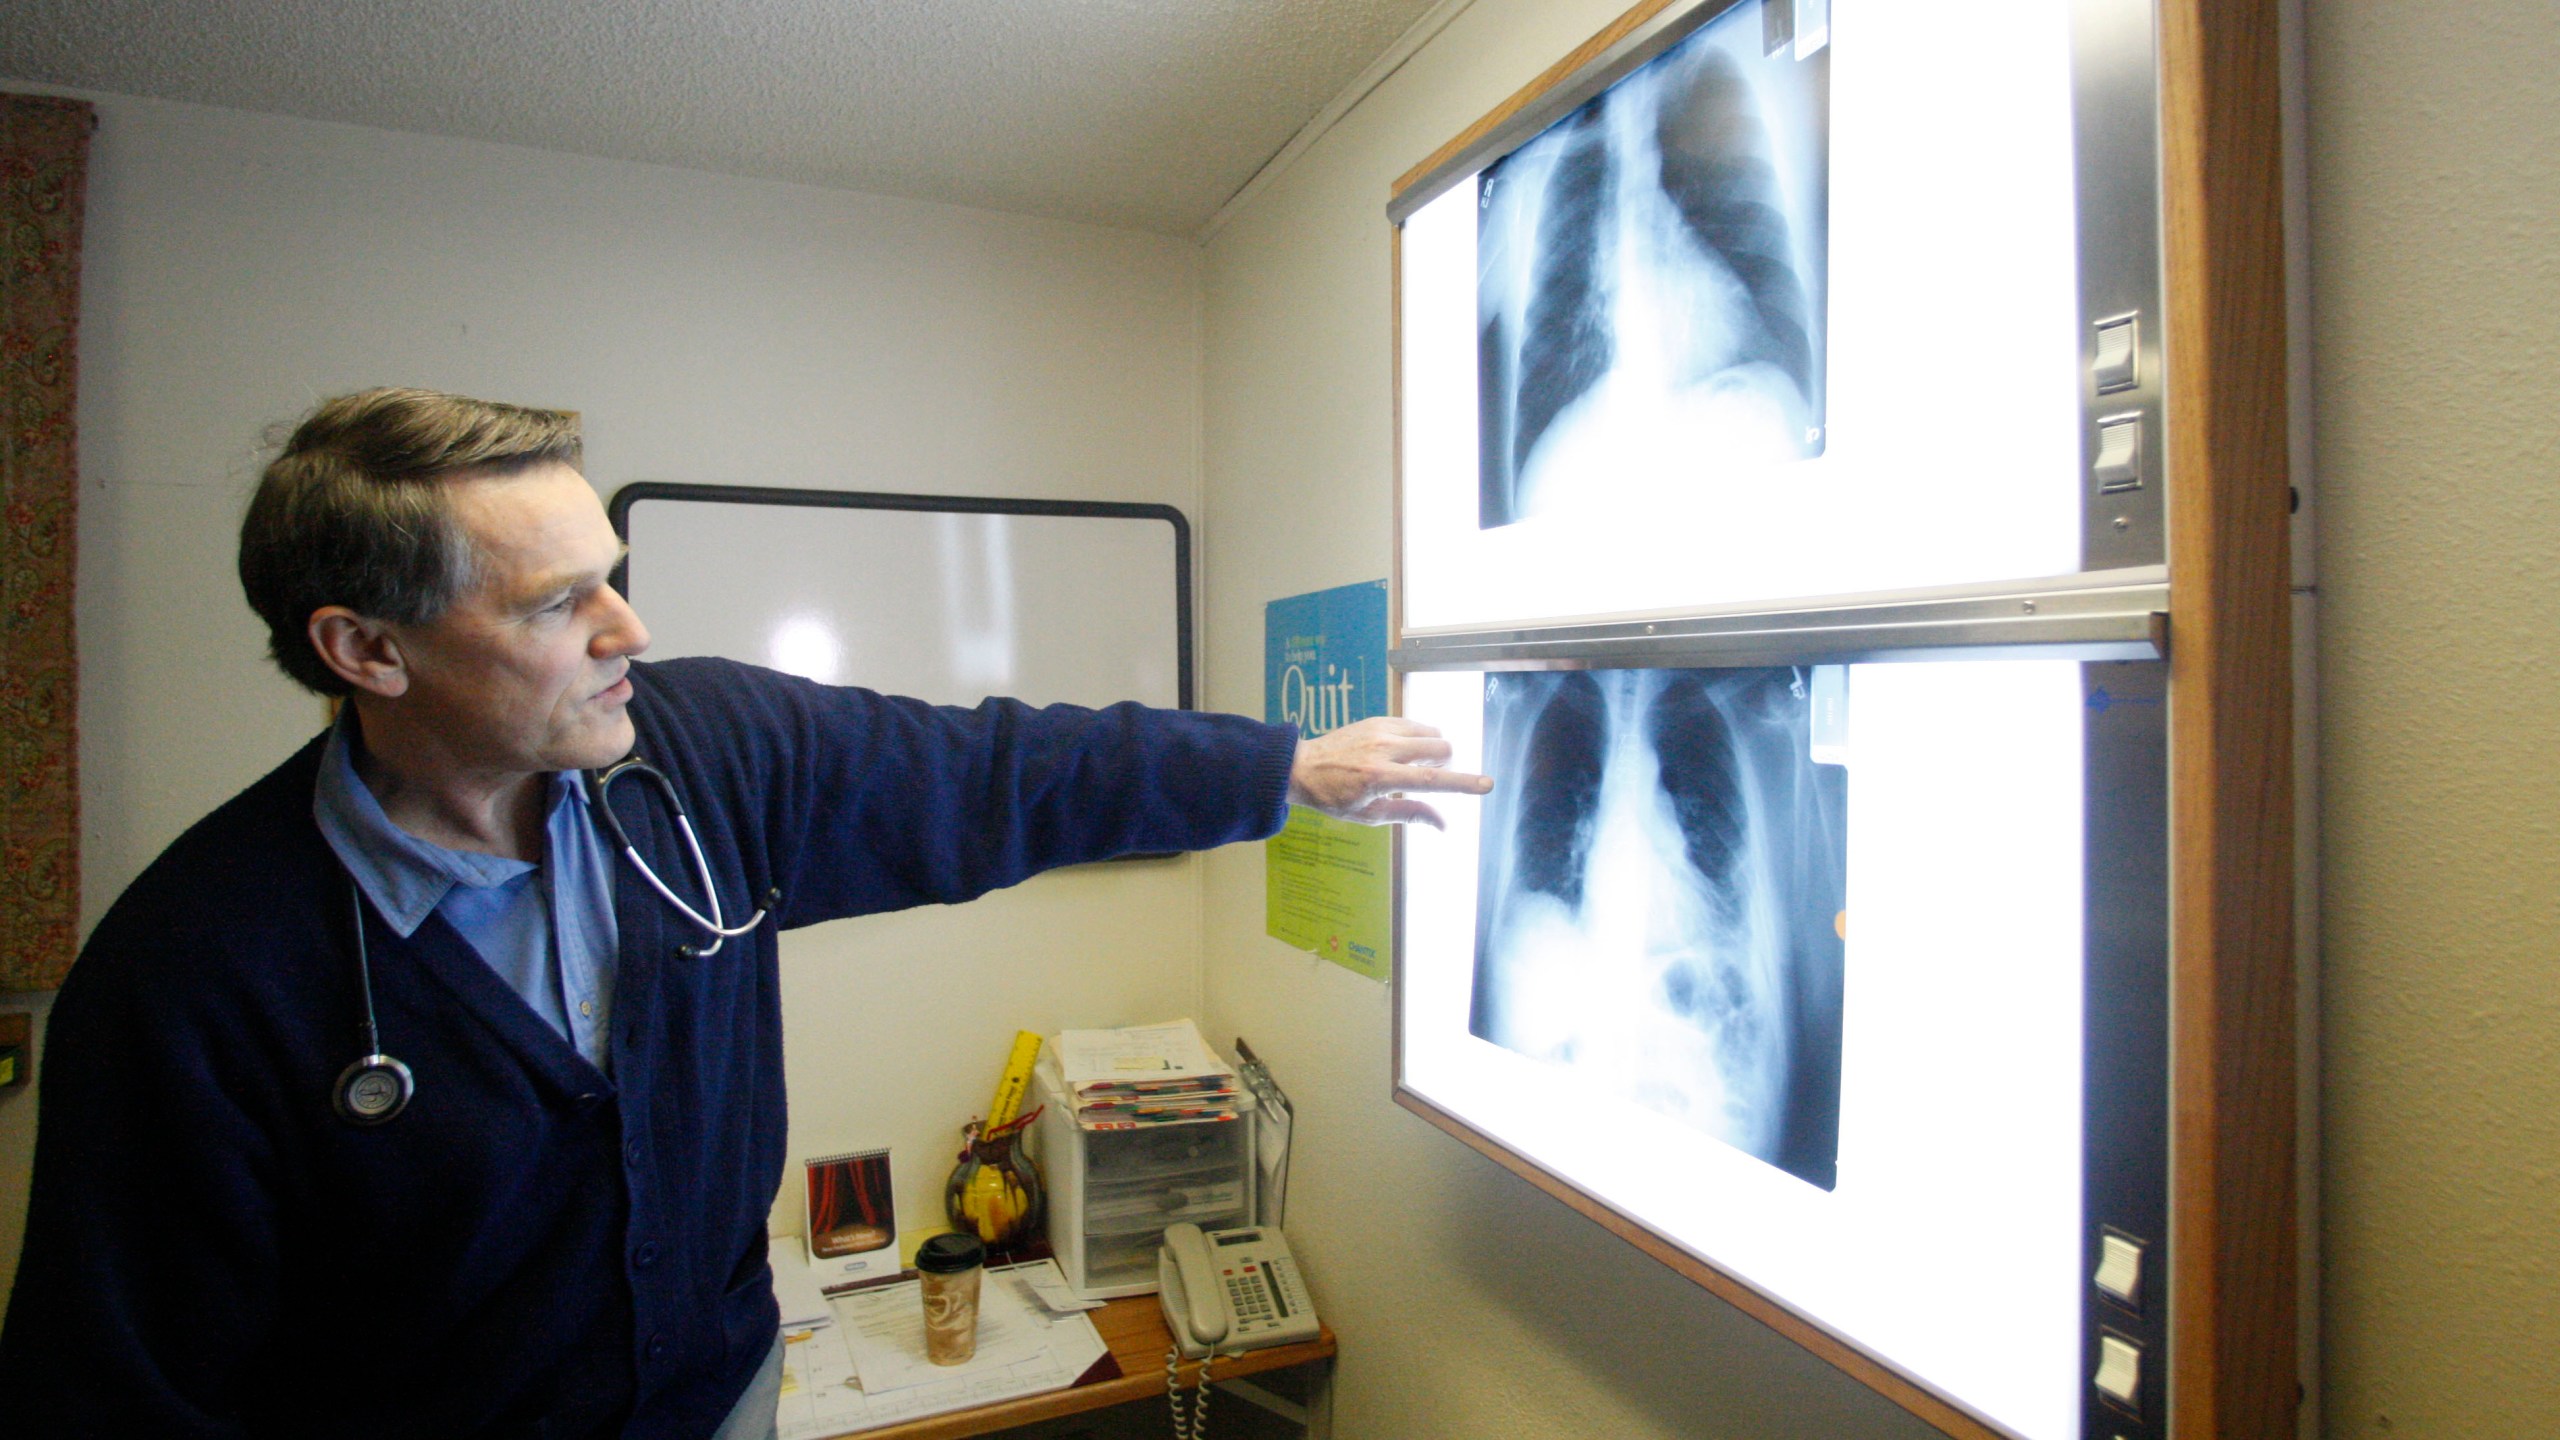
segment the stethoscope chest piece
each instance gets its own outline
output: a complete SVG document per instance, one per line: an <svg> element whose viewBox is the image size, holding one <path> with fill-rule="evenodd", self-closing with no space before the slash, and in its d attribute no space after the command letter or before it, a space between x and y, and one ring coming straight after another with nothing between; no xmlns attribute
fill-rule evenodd
<svg viewBox="0 0 2560 1440"><path fill-rule="evenodd" d="M395 1058L375 1052L353 1061L340 1073L333 1091L333 1107L343 1119L359 1125L376 1125L390 1120L402 1112L414 1093L414 1079L407 1066Z"/></svg>
<svg viewBox="0 0 2560 1440"><path fill-rule="evenodd" d="M344 1120L360 1126L379 1125L400 1115L414 1093L414 1078L406 1064L382 1052L371 981L362 889L350 876L353 929L361 983L365 1053L340 1071L331 1093L333 1109Z"/></svg>

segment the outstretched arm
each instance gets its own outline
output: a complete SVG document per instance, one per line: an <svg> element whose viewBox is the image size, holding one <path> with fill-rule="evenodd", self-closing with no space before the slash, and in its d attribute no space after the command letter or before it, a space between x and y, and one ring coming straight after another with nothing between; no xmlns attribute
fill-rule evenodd
<svg viewBox="0 0 2560 1440"><path fill-rule="evenodd" d="M1428 804L1408 797L1412 791L1481 795L1490 792L1494 781L1483 775L1447 770L1453 749L1435 728L1399 717L1374 717L1298 743L1292 768L1289 801L1360 824L1424 823L1444 829L1438 813Z"/></svg>

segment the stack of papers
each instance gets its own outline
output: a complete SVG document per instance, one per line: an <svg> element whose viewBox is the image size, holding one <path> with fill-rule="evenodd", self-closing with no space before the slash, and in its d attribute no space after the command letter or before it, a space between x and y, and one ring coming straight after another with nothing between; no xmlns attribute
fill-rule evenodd
<svg viewBox="0 0 2560 1440"><path fill-rule="evenodd" d="M1057 1036L1053 1050L1079 1126L1088 1131L1127 1130L1160 1124L1233 1122L1250 1102L1242 1098L1236 1073L1210 1049L1191 1020L1185 1019L1162 1024L1106 1030L1069 1030Z"/></svg>
<svg viewBox="0 0 2560 1440"><path fill-rule="evenodd" d="M914 1280L860 1290L830 1300L833 1324L802 1334L786 1334L784 1391L777 1408L777 1431L783 1440L816 1440L1072 1385L1108 1353L1090 1318L1077 1311L1052 1308L1042 1297L1054 1293L1075 1304L1053 1260L987 1272L982 1282L976 1355L961 1366L935 1366L926 1358L921 1296Z"/></svg>
<svg viewBox="0 0 2560 1440"><path fill-rule="evenodd" d="M800 1239L788 1236L769 1239L769 1258L782 1331L787 1334L813 1330L833 1323L834 1317L815 1274L810 1270Z"/></svg>

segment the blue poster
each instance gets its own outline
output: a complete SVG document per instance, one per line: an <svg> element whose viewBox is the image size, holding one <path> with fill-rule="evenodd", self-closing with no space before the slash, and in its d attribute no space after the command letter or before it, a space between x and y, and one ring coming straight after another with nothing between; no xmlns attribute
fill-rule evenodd
<svg viewBox="0 0 2560 1440"><path fill-rule="evenodd" d="M1266 845L1266 933L1374 979L1385 981L1391 970L1390 832L1293 807L1285 828ZM1266 605L1266 721L1295 724L1306 738L1388 712L1387 583L1381 579L1272 601Z"/></svg>

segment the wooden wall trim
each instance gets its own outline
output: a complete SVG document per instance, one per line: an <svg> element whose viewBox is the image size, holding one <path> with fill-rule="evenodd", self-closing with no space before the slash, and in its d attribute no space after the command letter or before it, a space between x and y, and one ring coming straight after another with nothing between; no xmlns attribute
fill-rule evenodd
<svg viewBox="0 0 2560 1440"><path fill-rule="evenodd" d="M2298 1402L2296 1328L2288 509L2278 12L2275 0L2163 0L2160 7L2162 187L2168 371L2167 446L2173 656L2171 660L2171 1421L2179 1440L2292 1436Z"/></svg>
<svg viewBox="0 0 2560 1440"><path fill-rule="evenodd" d="M1565 81L1619 41L1682 0L1641 0L1635 5L1395 181L1390 190L1391 201L1449 159L1458 154Z"/></svg>

